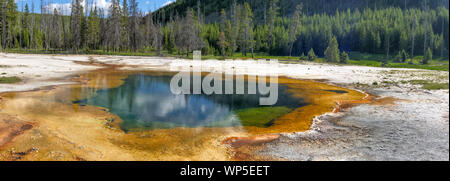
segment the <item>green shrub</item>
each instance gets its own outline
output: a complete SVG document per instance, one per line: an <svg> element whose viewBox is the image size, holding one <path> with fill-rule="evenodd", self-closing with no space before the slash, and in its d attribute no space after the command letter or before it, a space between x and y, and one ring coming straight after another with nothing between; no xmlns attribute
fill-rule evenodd
<svg viewBox="0 0 450 181"><path fill-rule="evenodd" d="M14 76L12 77L0 77L0 83L4 84L15 83L22 81L19 77Z"/></svg>

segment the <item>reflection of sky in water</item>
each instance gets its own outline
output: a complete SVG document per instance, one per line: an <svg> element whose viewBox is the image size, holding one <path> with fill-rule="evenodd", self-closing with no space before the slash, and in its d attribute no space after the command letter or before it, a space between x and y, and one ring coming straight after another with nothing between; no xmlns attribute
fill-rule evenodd
<svg viewBox="0 0 450 181"><path fill-rule="evenodd" d="M128 77L125 83L117 88L97 90L97 93L93 97L80 101L81 103L99 106L108 108L111 112L121 117L124 121L122 128L126 129L141 128L163 128L182 127L217 126L241 126L240 122L237 116L233 112L233 110L255 107L259 107L259 95L207 95L203 94L197 95L175 95L170 92L170 76L133 75ZM279 91L280 93L278 104L283 105L283 102L290 106L299 107L297 99L286 97L285 91ZM280 90L286 88L280 85ZM294 100L298 104L292 104Z"/></svg>

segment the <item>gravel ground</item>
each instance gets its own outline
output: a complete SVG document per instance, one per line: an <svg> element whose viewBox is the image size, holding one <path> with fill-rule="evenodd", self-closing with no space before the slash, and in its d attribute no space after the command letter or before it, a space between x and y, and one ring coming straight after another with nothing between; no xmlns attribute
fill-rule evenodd
<svg viewBox="0 0 450 181"><path fill-rule="evenodd" d="M389 95L404 99L406 101L398 101L393 105L362 105L351 108L342 113L324 115L317 117L312 130L305 133L284 134L280 139L264 145L264 148L256 153L261 155L278 157L290 160L391 160L449 160L449 104L448 91L437 91L433 94L428 92L420 91L401 93L383 90L378 95ZM435 95L447 95L444 99Z"/></svg>

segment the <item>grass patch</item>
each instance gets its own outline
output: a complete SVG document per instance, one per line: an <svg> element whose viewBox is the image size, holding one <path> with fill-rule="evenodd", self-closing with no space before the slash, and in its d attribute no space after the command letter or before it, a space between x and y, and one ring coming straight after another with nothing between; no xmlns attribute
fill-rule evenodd
<svg viewBox="0 0 450 181"><path fill-rule="evenodd" d="M449 89L449 83L426 83L428 84L424 84L422 87L423 89L430 90L436 90L445 89Z"/></svg>
<svg viewBox="0 0 450 181"><path fill-rule="evenodd" d="M393 61L395 57L390 55L389 60L387 67L394 68L406 68L421 69L432 70L449 71L449 62L448 60L444 60L440 58L431 60L428 64L424 65L419 62L424 58L421 56L415 56L412 60L413 64L409 64L410 59L406 60L408 61L404 63L395 62ZM382 63L382 62L386 57L385 55L381 54L371 54L356 52L350 52L349 55L351 60L349 60L348 64L355 65L368 66L377 67L381 67Z"/></svg>
<svg viewBox="0 0 450 181"><path fill-rule="evenodd" d="M426 80L412 80L408 83L415 85L422 85L422 88L428 90L436 90L445 89L449 89L449 83L436 83Z"/></svg>
<svg viewBox="0 0 450 181"><path fill-rule="evenodd" d="M292 109L285 107L280 107L268 107L252 108L244 109L236 111L236 113L240 119L243 125L244 126L246 126L267 127L271 125L273 120L292 111Z"/></svg>
<svg viewBox="0 0 450 181"><path fill-rule="evenodd" d="M445 71L449 71L449 65L448 61L442 62L443 61L434 60L432 61L430 61L430 63L426 65L420 64L416 63L418 64L399 63L389 63L388 67L395 68L408 68L419 69L434 70Z"/></svg>
<svg viewBox="0 0 450 181"><path fill-rule="evenodd" d="M22 81L19 77L14 76L12 77L0 77L0 84L5 84L16 83Z"/></svg>
<svg viewBox="0 0 450 181"><path fill-rule="evenodd" d="M421 85L426 84L431 82L427 80L410 80L409 83L415 85Z"/></svg>

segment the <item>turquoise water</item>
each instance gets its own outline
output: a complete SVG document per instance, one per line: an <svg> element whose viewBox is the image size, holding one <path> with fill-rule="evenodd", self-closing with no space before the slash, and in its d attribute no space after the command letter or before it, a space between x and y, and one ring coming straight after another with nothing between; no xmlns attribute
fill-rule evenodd
<svg viewBox="0 0 450 181"><path fill-rule="evenodd" d="M124 84L116 88L94 90L95 94L87 99L76 101L73 103L83 105L88 104L108 108L110 112L116 114L124 121L121 127L124 131L139 130L164 129L178 127L219 127L242 126L253 126L266 127L270 126L273 119L289 112L293 109L306 105L302 99L294 97L286 91L287 87L283 84L278 85L278 100L276 104L272 106L259 106L259 98L262 96L258 94L244 94L218 95L214 94L210 95L203 94L193 95L174 95L170 90L170 84L171 76L157 76L142 74L129 75Z"/></svg>

